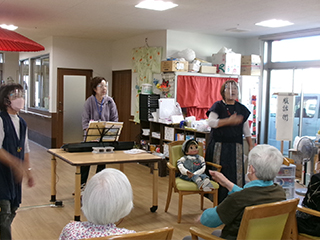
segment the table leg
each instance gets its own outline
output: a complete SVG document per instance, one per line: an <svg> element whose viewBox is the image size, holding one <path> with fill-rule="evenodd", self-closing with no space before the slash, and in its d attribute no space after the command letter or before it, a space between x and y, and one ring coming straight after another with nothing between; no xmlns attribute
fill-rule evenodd
<svg viewBox="0 0 320 240"><path fill-rule="evenodd" d="M158 206L158 173L159 175L158 170L158 162L154 162L153 167L153 205L150 209L151 212L155 212L157 210Z"/></svg>
<svg viewBox="0 0 320 240"><path fill-rule="evenodd" d="M76 166L75 179L75 190L74 207L74 220L76 221L80 221L80 217L81 199L81 177L80 166Z"/></svg>
<svg viewBox="0 0 320 240"><path fill-rule="evenodd" d="M54 155L52 155L51 164L51 198L50 202L55 202L56 200L56 159Z"/></svg>

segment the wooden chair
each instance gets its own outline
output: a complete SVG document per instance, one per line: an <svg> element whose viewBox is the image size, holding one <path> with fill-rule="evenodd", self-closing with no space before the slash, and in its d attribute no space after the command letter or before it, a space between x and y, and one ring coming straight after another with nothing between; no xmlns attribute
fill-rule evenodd
<svg viewBox="0 0 320 240"><path fill-rule="evenodd" d="M115 235L103 237L84 239L87 240L148 240L152 239L163 240L170 240L172 239L173 231L173 227L164 227L166 228L161 228L153 230L147 231L143 231L134 233L118 235Z"/></svg>
<svg viewBox="0 0 320 240"><path fill-rule="evenodd" d="M176 175L179 171L177 167L177 161L184 155L182 151L182 145L185 141L176 141L168 144L169 146L169 161L167 165L169 169L169 182L167 198L165 209L165 212L167 212L170 204L172 193L172 189L175 192L179 193L178 219L177 222L180 223L181 221L182 208L183 198L184 195L197 194L201 194L201 211L203 208L204 194L213 194L213 206L218 205L218 192L219 184L213 181L211 181L215 189L209 192L205 192L198 189L196 183L184 180L183 181L180 177L176 177ZM203 155L203 144L199 142L199 155ZM213 163L207 162L206 164L216 167L220 172L221 166Z"/></svg>
<svg viewBox="0 0 320 240"><path fill-rule="evenodd" d="M264 239L273 240L287 239L296 240L297 238L297 233L295 230L293 231L292 227L295 223L295 214L299 200L298 198L289 200L246 207L244 212L237 237L238 240L247 240L251 239L260 240L266 240ZM193 240L197 240L199 236L204 239L216 240L222 238L215 236L211 234L212 228L210 233L205 233L197 227L191 227L190 232Z"/></svg>
<svg viewBox="0 0 320 240"><path fill-rule="evenodd" d="M303 207L299 205L298 208L299 211L312 215L318 217L320 217L320 212L309 208ZM298 239L299 240L313 240L315 239L320 240L320 237L312 236L304 233L300 233L299 232L297 240Z"/></svg>

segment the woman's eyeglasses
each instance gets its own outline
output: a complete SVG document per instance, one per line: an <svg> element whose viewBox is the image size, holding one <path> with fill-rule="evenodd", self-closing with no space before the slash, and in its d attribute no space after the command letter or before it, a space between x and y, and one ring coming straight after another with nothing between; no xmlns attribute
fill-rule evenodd
<svg viewBox="0 0 320 240"><path fill-rule="evenodd" d="M23 98L24 98L25 94L23 90L20 90L16 89L12 91L11 91L8 96L10 99Z"/></svg>
<svg viewBox="0 0 320 240"><path fill-rule="evenodd" d="M108 87L107 84L99 84L98 83L97 88L107 88Z"/></svg>

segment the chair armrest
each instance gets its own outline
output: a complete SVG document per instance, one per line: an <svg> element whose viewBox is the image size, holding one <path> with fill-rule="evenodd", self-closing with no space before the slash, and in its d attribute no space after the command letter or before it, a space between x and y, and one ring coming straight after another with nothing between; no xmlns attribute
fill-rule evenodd
<svg viewBox="0 0 320 240"><path fill-rule="evenodd" d="M221 165L210 162L206 162L206 165L209 165L214 167L217 168L217 171L220 172L222 167Z"/></svg>
<svg viewBox="0 0 320 240"><path fill-rule="evenodd" d="M302 212L318 217L320 217L320 213L319 211L304 207L300 205L298 205L297 209Z"/></svg>
<svg viewBox="0 0 320 240"><path fill-rule="evenodd" d="M192 240L198 240L198 237L202 238L206 240L221 240L222 238L212 235L211 233L205 232L202 230L196 227L192 226L189 230L191 234L192 238Z"/></svg>
<svg viewBox="0 0 320 240"><path fill-rule="evenodd" d="M167 162L167 166L169 170L172 170L177 171L177 168L174 166L169 162Z"/></svg>

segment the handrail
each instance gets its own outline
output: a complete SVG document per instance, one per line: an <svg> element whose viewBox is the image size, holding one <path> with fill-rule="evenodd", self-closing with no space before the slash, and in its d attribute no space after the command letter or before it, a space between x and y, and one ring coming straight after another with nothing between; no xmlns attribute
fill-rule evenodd
<svg viewBox="0 0 320 240"><path fill-rule="evenodd" d="M50 116L39 113L38 113L31 111L26 110L22 110L20 111L26 114L29 114L45 118L51 119L53 117Z"/></svg>

